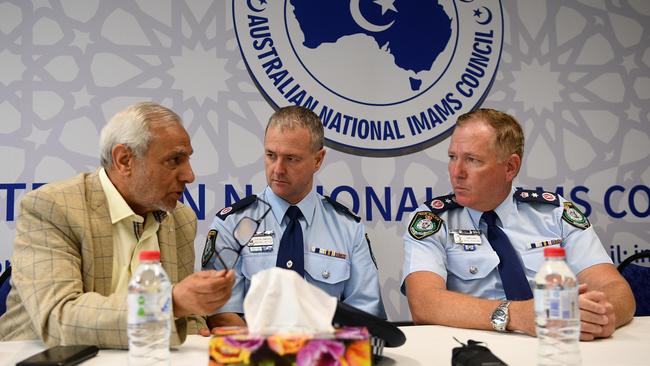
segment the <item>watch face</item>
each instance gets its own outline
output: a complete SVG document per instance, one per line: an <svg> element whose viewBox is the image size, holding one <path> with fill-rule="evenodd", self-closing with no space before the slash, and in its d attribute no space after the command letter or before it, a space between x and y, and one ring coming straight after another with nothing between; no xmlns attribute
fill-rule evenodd
<svg viewBox="0 0 650 366"><path fill-rule="evenodd" d="M500 332L506 331L508 315L507 305L501 304L494 311L491 318L492 324L494 329Z"/></svg>

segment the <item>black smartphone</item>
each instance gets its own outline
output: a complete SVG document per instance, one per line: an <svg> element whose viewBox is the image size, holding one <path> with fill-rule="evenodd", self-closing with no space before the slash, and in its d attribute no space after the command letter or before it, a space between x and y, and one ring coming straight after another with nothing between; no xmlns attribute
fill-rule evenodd
<svg viewBox="0 0 650 366"><path fill-rule="evenodd" d="M54 346L23 360L16 364L16 366L69 366L76 365L84 361L97 355L99 350L97 346L89 345L69 345L65 346Z"/></svg>

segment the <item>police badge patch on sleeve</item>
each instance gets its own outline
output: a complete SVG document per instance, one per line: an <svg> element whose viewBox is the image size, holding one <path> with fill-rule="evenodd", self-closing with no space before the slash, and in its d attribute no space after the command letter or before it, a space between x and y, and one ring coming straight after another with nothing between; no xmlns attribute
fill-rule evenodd
<svg viewBox="0 0 650 366"><path fill-rule="evenodd" d="M568 202L564 202L564 208L562 216L563 220L575 227L582 229L586 229L590 227L590 223L584 214L571 202L566 201Z"/></svg>
<svg viewBox="0 0 650 366"><path fill-rule="evenodd" d="M205 244L202 256L202 267L206 266L214 254L215 252L215 243L218 232L214 229L210 229L207 235Z"/></svg>
<svg viewBox="0 0 650 366"><path fill-rule="evenodd" d="M408 231L410 235L414 238L418 240L422 239L435 233L440 229L442 223L442 219L435 214L431 212L427 211L418 211L414 216L409 225Z"/></svg>

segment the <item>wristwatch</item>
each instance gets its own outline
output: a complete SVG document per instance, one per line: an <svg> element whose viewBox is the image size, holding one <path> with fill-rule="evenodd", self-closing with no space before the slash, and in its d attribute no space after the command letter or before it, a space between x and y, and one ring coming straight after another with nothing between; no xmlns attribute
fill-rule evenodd
<svg viewBox="0 0 650 366"><path fill-rule="evenodd" d="M509 320L509 312L508 308L511 303L511 301L504 300L498 305L494 311L491 316L491 322L494 330L501 332L507 332L507 327Z"/></svg>

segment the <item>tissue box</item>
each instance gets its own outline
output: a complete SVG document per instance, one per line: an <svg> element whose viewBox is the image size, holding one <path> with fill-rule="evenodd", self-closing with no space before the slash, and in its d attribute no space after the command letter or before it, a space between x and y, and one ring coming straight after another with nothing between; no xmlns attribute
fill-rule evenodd
<svg viewBox="0 0 650 366"><path fill-rule="evenodd" d="M234 365L262 365L266 366L287 365L307 366L312 365L339 365L360 366L371 365L370 335L365 327L345 327L335 329L334 334L318 335L302 335L280 334L268 336L258 336L248 333L247 328L235 327L224 327L218 329L217 334L213 336L209 343L209 366Z"/></svg>

